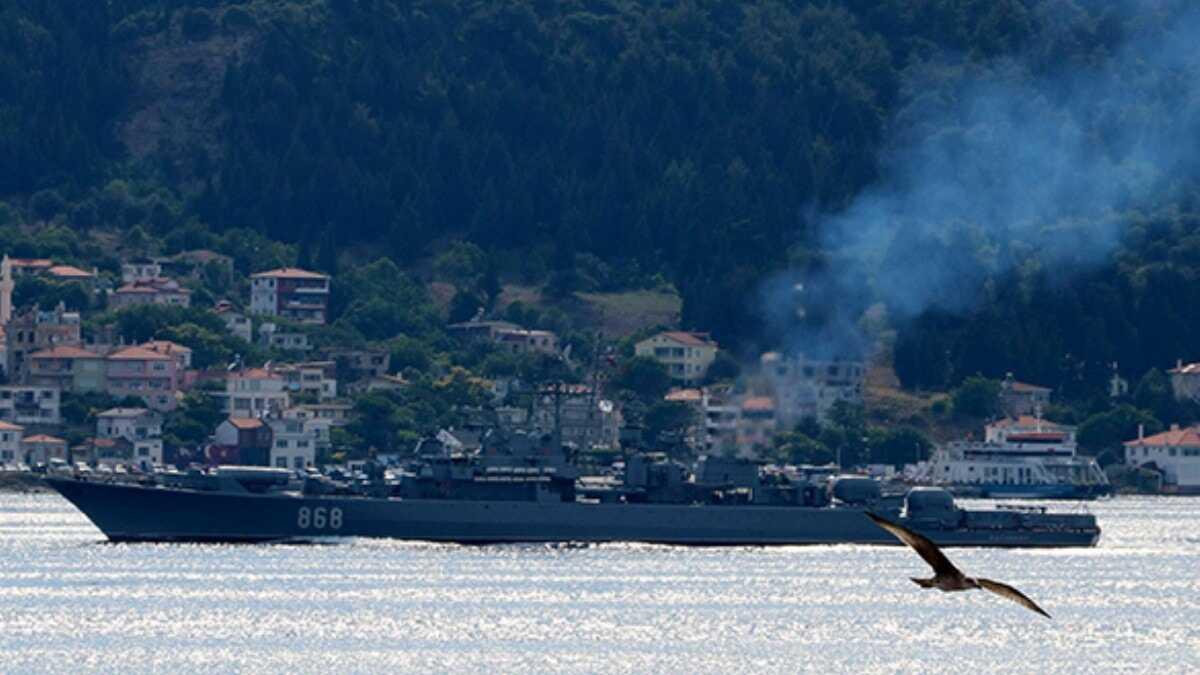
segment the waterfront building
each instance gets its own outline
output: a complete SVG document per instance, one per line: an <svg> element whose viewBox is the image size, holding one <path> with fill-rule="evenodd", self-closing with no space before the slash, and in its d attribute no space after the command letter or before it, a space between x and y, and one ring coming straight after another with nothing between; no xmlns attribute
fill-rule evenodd
<svg viewBox="0 0 1200 675"><path fill-rule="evenodd" d="M1166 431L1146 437L1141 427L1137 439L1125 443L1126 464L1131 467L1155 470L1162 475L1164 491L1191 494L1200 493L1200 424L1182 428L1178 425L1173 425Z"/></svg>
<svg viewBox="0 0 1200 675"><path fill-rule="evenodd" d="M0 420L0 464L15 464L23 459L22 439L24 430L23 426Z"/></svg>
<svg viewBox="0 0 1200 675"><path fill-rule="evenodd" d="M52 459L67 461L68 457L67 443L64 439L44 434L37 434L23 438L22 442L23 460L28 466L44 466L49 464Z"/></svg>
<svg viewBox="0 0 1200 675"><path fill-rule="evenodd" d="M262 419L243 417L230 417L219 424L213 435L213 442L206 450L207 461L212 464L235 464L265 466L269 464L272 438L272 430Z"/></svg>
<svg viewBox="0 0 1200 675"><path fill-rule="evenodd" d="M97 414L97 437L103 439L123 438L132 445L132 459L136 462L148 466L164 463L164 453L162 437L163 416L156 411L145 408L113 408Z"/></svg>
<svg viewBox="0 0 1200 675"><path fill-rule="evenodd" d="M306 420L295 417L283 417L266 420L271 432L270 466L281 468L302 469L315 465L318 440L317 425L306 425Z"/></svg>

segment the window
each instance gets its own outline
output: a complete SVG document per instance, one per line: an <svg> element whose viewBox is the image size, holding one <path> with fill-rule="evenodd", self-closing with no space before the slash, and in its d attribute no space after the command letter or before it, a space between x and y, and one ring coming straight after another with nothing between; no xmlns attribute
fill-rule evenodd
<svg viewBox="0 0 1200 675"><path fill-rule="evenodd" d="M309 440L296 440L296 448L307 448L309 445Z"/></svg>
<svg viewBox="0 0 1200 675"><path fill-rule="evenodd" d="M277 457L276 460L276 467L281 468L287 468L287 457Z"/></svg>
<svg viewBox="0 0 1200 675"><path fill-rule="evenodd" d="M298 456L293 458L294 468L297 469L303 469L305 465L305 461L304 461L303 457Z"/></svg>
<svg viewBox="0 0 1200 675"><path fill-rule="evenodd" d="M285 449L288 447L288 442L284 439L278 439L275 443L275 447Z"/></svg>

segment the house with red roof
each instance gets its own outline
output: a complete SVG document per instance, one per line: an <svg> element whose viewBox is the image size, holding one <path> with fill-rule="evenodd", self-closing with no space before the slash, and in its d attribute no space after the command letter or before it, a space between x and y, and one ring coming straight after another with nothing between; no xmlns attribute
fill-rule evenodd
<svg viewBox="0 0 1200 675"><path fill-rule="evenodd" d="M110 309L119 309L134 306L152 304L165 306L190 307L191 291L172 279L157 277L152 279L140 280L125 284L110 293L108 301Z"/></svg>
<svg viewBox="0 0 1200 675"><path fill-rule="evenodd" d="M1173 424L1169 430L1156 434L1145 436L1141 427L1137 439L1124 443L1126 464L1131 467L1154 469L1162 475L1164 491L1180 493L1200 493L1200 425L1185 427Z"/></svg>
<svg viewBox="0 0 1200 675"><path fill-rule="evenodd" d="M22 447L25 463L30 466L45 465L49 463L51 459L58 459L64 461L68 459L67 443L64 439L44 434L37 434L23 438Z"/></svg>
<svg viewBox="0 0 1200 675"><path fill-rule="evenodd" d="M117 350L106 357L106 368L107 392L114 397L132 396L141 398L149 408L160 411L168 411L176 408L179 374L178 364L174 358L140 346L133 346Z"/></svg>
<svg viewBox="0 0 1200 675"><path fill-rule="evenodd" d="M106 371L104 358L98 354L82 348L73 346L57 346L35 352L28 356L28 381L31 385L58 388L64 391L75 393L104 391L106 387Z"/></svg>
<svg viewBox="0 0 1200 675"><path fill-rule="evenodd" d="M706 333L675 331L667 331L659 333L636 344L634 353L638 356L651 358L662 364L666 368L672 379L684 386L689 386L700 383L714 359L718 350L718 344Z"/></svg>
<svg viewBox="0 0 1200 675"><path fill-rule="evenodd" d="M1016 417L1037 414L1049 405L1052 389L1015 380L1013 373L1008 373L1001 383L1001 404L1003 412L1010 417Z"/></svg>
<svg viewBox="0 0 1200 675"><path fill-rule="evenodd" d="M285 267L257 273L251 276L251 294L250 311L257 314L290 318L305 323L322 324L326 323L331 280L328 275L297 268Z"/></svg>
<svg viewBox="0 0 1200 675"><path fill-rule="evenodd" d="M236 464L266 466L270 463L272 444L272 428L261 419L254 417L231 416L219 424L213 435L213 443L206 449L206 456L209 462L215 464Z"/></svg>

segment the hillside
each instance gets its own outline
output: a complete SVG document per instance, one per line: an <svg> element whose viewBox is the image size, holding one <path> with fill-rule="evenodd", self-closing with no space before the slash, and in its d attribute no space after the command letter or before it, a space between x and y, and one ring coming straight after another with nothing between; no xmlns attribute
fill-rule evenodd
<svg viewBox="0 0 1200 675"><path fill-rule="evenodd" d="M4 250L113 267L123 251L211 248L235 257L238 272L298 261L343 276L385 257L402 271L445 284L439 306L449 314L507 307L500 289L527 289L541 321L618 335L659 323L712 331L726 346L783 346L818 354L856 352L871 343L859 317L878 304L897 335L895 371L905 388L943 389L977 373L995 377L1012 370L1082 401L1102 393L1114 361L1134 383L1147 372L1199 354L1194 306L1200 300L1196 165L1182 142L1197 130L1195 13L1188 2L1087 3L1058 0L743 2L534 2L295 0L108 0L67 11L47 0L14 0L0 12L0 226ZM486 255L487 269L459 283L423 272L451 241L470 242ZM429 317L413 319L347 317L343 325L369 341L426 330ZM335 313L352 309L355 299L335 301ZM678 288L678 301L648 289Z"/></svg>

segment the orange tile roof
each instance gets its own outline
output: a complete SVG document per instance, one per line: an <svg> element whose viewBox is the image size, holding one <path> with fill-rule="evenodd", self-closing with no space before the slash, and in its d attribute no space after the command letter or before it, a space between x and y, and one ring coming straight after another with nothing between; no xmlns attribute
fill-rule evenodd
<svg viewBox="0 0 1200 675"><path fill-rule="evenodd" d="M659 334L662 336L682 344L693 346L714 346L714 344L705 334L682 331L670 331Z"/></svg>
<svg viewBox="0 0 1200 675"><path fill-rule="evenodd" d="M1180 447L1200 447L1200 425L1178 429L1173 429L1139 439L1125 442L1124 445L1128 447L1153 446Z"/></svg>
<svg viewBox="0 0 1200 675"><path fill-rule="evenodd" d="M1200 373L1200 363L1188 363L1175 368L1170 369L1168 372L1172 374L1188 374L1188 375Z"/></svg>
<svg viewBox="0 0 1200 675"><path fill-rule="evenodd" d="M157 294L159 290L151 286L132 284L127 284L115 290L115 293L128 294Z"/></svg>
<svg viewBox="0 0 1200 675"><path fill-rule="evenodd" d="M261 428L265 425L262 420L255 418L239 418L231 417L227 419L236 429L247 430Z"/></svg>
<svg viewBox="0 0 1200 675"><path fill-rule="evenodd" d="M190 353L194 350L186 346L167 340L151 340L140 345L147 349L164 354L179 353Z"/></svg>
<svg viewBox="0 0 1200 675"><path fill-rule="evenodd" d="M291 278L314 279L329 279L327 275L298 268L284 267L253 274L251 278Z"/></svg>
<svg viewBox="0 0 1200 675"><path fill-rule="evenodd" d="M691 388L687 389L679 389L671 391L665 395L664 400L676 402L696 402L702 400L702 392L698 389Z"/></svg>
<svg viewBox="0 0 1200 675"><path fill-rule="evenodd" d="M56 265L49 268L46 272L54 276L69 278L91 278L94 276L92 273L70 265Z"/></svg>
<svg viewBox="0 0 1200 675"><path fill-rule="evenodd" d="M1018 381L1013 381L1008 385L1012 391L1023 392L1048 392L1052 390L1049 388L1031 384Z"/></svg>
<svg viewBox="0 0 1200 675"><path fill-rule="evenodd" d="M239 377L245 379L276 379L278 376L267 370L262 368L250 368L230 373L231 376Z"/></svg>
<svg viewBox="0 0 1200 675"><path fill-rule="evenodd" d="M1022 415L1017 418L1006 418L990 423L987 427L1002 428L1018 427L1021 428L1040 428L1045 431L1058 430L1064 430L1069 427L1029 415Z"/></svg>
<svg viewBox="0 0 1200 675"><path fill-rule="evenodd" d="M39 434L23 438L23 442L28 443L65 443L66 441L60 438L44 434Z"/></svg>
<svg viewBox="0 0 1200 675"><path fill-rule="evenodd" d="M3 421L0 421L0 430L11 431L22 431L24 427Z"/></svg>
<svg viewBox="0 0 1200 675"><path fill-rule="evenodd" d="M134 346L122 349L110 354L107 358L110 360L171 360L167 356L143 347Z"/></svg>
<svg viewBox="0 0 1200 675"><path fill-rule="evenodd" d="M762 411L775 410L775 402L770 398L761 396L748 398L743 401L741 406L743 410Z"/></svg>
<svg viewBox="0 0 1200 675"><path fill-rule="evenodd" d="M10 263L15 267L43 267L48 268L53 266L53 261L49 259L30 259L10 258Z"/></svg>
<svg viewBox="0 0 1200 675"><path fill-rule="evenodd" d="M81 358L101 358L98 354L81 348L70 346L57 346L51 349L38 351L29 356L33 359L39 359L43 358L54 359Z"/></svg>

